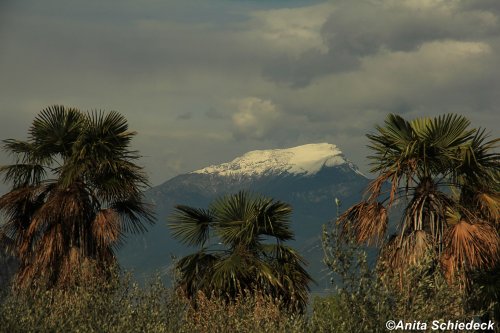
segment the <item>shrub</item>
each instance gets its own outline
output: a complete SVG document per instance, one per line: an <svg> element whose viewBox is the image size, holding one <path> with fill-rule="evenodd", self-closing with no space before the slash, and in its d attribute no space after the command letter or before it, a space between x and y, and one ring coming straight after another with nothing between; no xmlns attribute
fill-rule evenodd
<svg viewBox="0 0 500 333"><path fill-rule="evenodd" d="M323 241L325 253L325 262L332 272L334 284L332 295L321 298L316 298L313 303L310 324L311 331L318 332L386 332L385 324L387 320L410 322L418 321L430 324L434 320L469 321L478 315L467 310L467 300L463 294L458 292L454 286L449 285L439 269L434 266L434 261L430 257L404 271L404 279L398 274L385 274L380 264L370 266L367 259L365 250L357 245L354 240L346 237L341 239L337 226L332 226L329 232L325 227Z"/></svg>
<svg viewBox="0 0 500 333"><path fill-rule="evenodd" d="M5 332L174 332L178 332L182 326L184 313L187 305L169 289L164 287L159 279L153 281L147 286L142 288L136 283L132 283L130 279L126 278L107 285L93 285L66 290L59 290L55 289L47 290L42 289L20 292L7 296L0 308L1 330Z"/></svg>
<svg viewBox="0 0 500 333"><path fill-rule="evenodd" d="M231 301L214 296L208 297L200 292L196 298L196 308L192 307L186 312L186 321L183 328L186 332L240 332L244 333L259 332L305 332L307 328L303 315L299 315L295 312L286 311L282 300L273 298L258 291L251 292L247 290L239 295Z"/></svg>
<svg viewBox="0 0 500 333"><path fill-rule="evenodd" d="M230 302L218 297L208 297L201 293L197 294L196 307L186 298L163 285L159 277L142 287L126 277L105 285L92 284L87 286L64 290L39 288L34 290L18 292L7 295L0 306L1 332L167 332L183 333L206 332L303 332L307 330L303 316L283 311L282 301L264 295L260 292L245 292Z"/></svg>

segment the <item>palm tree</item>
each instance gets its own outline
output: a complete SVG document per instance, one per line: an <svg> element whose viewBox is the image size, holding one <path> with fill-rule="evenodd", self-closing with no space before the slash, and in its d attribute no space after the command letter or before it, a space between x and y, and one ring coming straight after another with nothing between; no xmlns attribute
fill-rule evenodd
<svg viewBox="0 0 500 333"><path fill-rule="evenodd" d="M293 210L288 204L268 198L252 195L247 192L239 192L236 194L224 196L213 202L207 210L180 205L176 206L170 227L173 232L173 236L188 245L200 247L198 251L179 260L176 267L180 275L178 283L180 289L191 299L199 291L209 295L228 296L232 299L245 290L262 292L283 299L288 306L297 306L301 310L305 309L309 289L308 284L313 280L303 267L305 262L297 252L283 243L294 238L290 226L290 216Z"/></svg>
<svg viewBox="0 0 500 333"><path fill-rule="evenodd" d="M466 118L456 115L447 115L434 118L419 118L408 122L400 116L391 114L387 118L384 126L376 126L377 133L368 135L374 155L369 157L372 161L372 171L379 174L367 188L367 198L342 214L338 221L344 233L353 237L359 242L376 243L382 246L382 258L391 270L404 268L417 262L425 255L431 254L439 263L450 281L458 275L460 282L466 282L473 271L490 269L499 263L500 246L499 227L500 208L499 165L499 154L495 152L499 139L488 140L484 130L469 129L470 122ZM389 210L394 206L403 206L403 213L398 228L398 234L386 238ZM384 185L390 183L389 189Z"/></svg>
<svg viewBox="0 0 500 333"><path fill-rule="evenodd" d="M140 167L133 163L140 155L130 149L129 144L135 133L129 131L126 119L117 112L83 112L77 109L60 106L52 106L43 110L34 120L28 132L28 139L24 141L10 139L4 141L4 150L13 156L14 164L0 167L0 171L4 176L4 181L12 183L12 190L0 198L0 208L6 219L0 230L4 237L10 239L11 249L21 263L15 280L17 286L26 287L42 282L48 287L68 286L87 281L89 277L100 277L109 276L112 267L116 262L114 251L123 240L125 232L141 232L145 230L145 223L153 223L153 217L149 209L142 201L142 190L147 184L147 179Z"/></svg>

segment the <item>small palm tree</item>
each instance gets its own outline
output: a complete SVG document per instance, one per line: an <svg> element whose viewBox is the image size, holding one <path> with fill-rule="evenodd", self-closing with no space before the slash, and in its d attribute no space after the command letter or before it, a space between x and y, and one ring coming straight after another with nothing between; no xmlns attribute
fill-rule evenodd
<svg viewBox="0 0 500 333"><path fill-rule="evenodd" d="M470 122L462 116L448 115L435 118L419 118L408 122L400 116L390 114L387 118L384 126L377 126L377 133L368 135L374 155L369 157L372 161L372 171L379 175L367 188L368 197L342 214L338 221L345 233L353 237L359 242L377 243L382 246L382 257L390 269L407 267L430 253L439 261L443 270L451 281L457 275L463 283L473 271L490 269L498 264L500 251L499 222L500 213L499 154L495 152L499 139L488 140L484 130L469 129ZM398 234L386 239L389 210L395 204L403 207L403 214L398 227ZM390 188L386 193L384 185L390 182Z"/></svg>
<svg viewBox="0 0 500 333"><path fill-rule="evenodd" d="M6 182L12 183L12 190L0 198L0 208L6 219L0 230L4 237L10 239L11 249L19 259L20 265L16 280L17 286L26 287L39 282L48 283L47 287L71 285L92 276L107 276L116 262L114 251L123 239L125 231L140 232L145 230L144 220L153 223L153 217L149 209L142 201L142 190L147 184L147 179L140 167L132 162L140 156L134 151L130 150L129 145L134 133L129 131L126 119L117 112L82 112L77 109L60 106L53 106L45 109L35 118L29 130L29 138L25 141L10 139L4 141L4 150L14 157L15 163L0 168Z"/></svg>
<svg viewBox="0 0 500 333"><path fill-rule="evenodd" d="M173 236L188 245L200 247L198 251L179 260L177 266L180 276L178 285L191 299L199 290L208 295L214 293L219 296L227 296L234 298L245 290L256 290L277 297L283 298L286 304L304 309L307 303L308 285L312 280L304 268L305 262L297 252L283 243L294 238L290 226L290 216L293 210L288 204L268 198L251 196L247 191L239 193L222 197L211 204L208 210L179 205L175 207L175 212L171 219L170 227L173 232Z"/></svg>

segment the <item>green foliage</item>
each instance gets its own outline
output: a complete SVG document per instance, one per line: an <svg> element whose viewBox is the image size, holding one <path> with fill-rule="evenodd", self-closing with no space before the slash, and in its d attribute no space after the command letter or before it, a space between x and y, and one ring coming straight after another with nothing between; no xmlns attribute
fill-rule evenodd
<svg viewBox="0 0 500 333"><path fill-rule="evenodd" d="M194 301L164 286L159 278L141 287L127 278L114 278L105 283L98 279L88 280L86 284L73 289L32 289L8 295L0 305L0 331L11 332L172 332L179 333L208 332L386 332L385 320L397 320L430 322L434 320L468 321L474 316L480 316L490 308L481 311L468 309L465 298L448 285L439 270L434 267L432 260L423 261L405 272L403 289L398 274L380 276L379 271L382 267L370 267L366 259L366 253L354 240L343 238L338 228L333 224L323 232L325 262L331 270L336 287L330 296L315 298L308 316L289 311L283 298L277 298L268 294L266 290L245 290L229 299L215 294L196 293ZM484 301L483 295L478 294L478 302Z"/></svg>
<svg viewBox="0 0 500 333"><path fill-rule="evenodd" d="M1 166L0 171L5 181L12 184L12 190L0 198L0 210L7 219L0 229L0 236L8 239L11 252L19 259L20 265L16 280L17 287L28 288L42 281L47 287L76 285L93 275L105 276L110 274L107 269L115 264L114 250L120 245L126 232L141 232L145 230L145 222L152 223L153 217L148 207L142 201L142 191L147 185L147 177L135 162L140 156L128 146L135 133L129 131L126 119L117 112L83 112L77 109L60 106L51 106L41 111L28 130L28 139L24 141L12 139L4 140L4 148L14 159L14 164ZM77 275L70 273L76 268L81 268Z"/></svg>
<svg viewBox="0 0 500 333"><path fill-rule="evenodd" d="M422 118L410 122L391 114L384 125L368 136L372 142L374 170L381 174L370 186L368 199L349 209L323 231L324 260L331 272L335 288L330 296L314 298L309 317L305 314L310 278L299 253L284 244L294 236L290 228L291 207L285 203L241 192L217 199L207 210L177 205L171 226L174 236L186 244L198 247L198 251L179 260L176 266L177 286L175 290L164 287L159 278L142 287L125 277L118 278L113 252L127 231L141 232L145 229L141 217L151 220L152 216L142 201L141 189L146 185L146 177L133 162L139 156L128 148L133 133L128 131L126 120L119 113L83 112L55 105L42 111L32 124L27 141L4 140L4 148L16 159L14 164L0 168L6 180L13 183L12 191L0 198L0 208L7 218L0 234L20 260L21 270L17 277L17 290L0 295L0 331L9 332L386 332L385 321L468 321L474 318L490 319L499 317L498 223L500 215L498 154L492 151L499 139L487 141L483 130L468 129L469 123L465 118L452 115L430 119ZM388 209L400 199L405 207L399 235L387 239ZM362 242L382 245L377 265L370 266ZM383 184L391 181L390 193L385 193ZM462 283L466 271L467 283Z"/></svg>
<svg viewBox="0 0 500 333"><path fill-rule="evenodd" d="M449 285L430 257L404 271L404 277L402 281L397 273L391 276L379 274L381 267L370 267L366 259L366 254L364 249L360 247L354 239L343 237L338 227L333 224L324 229L323 242L325 253L325 262L331 270L335 287L331 296L315 299L313 303L313 310L310 322L310 329L315 332L386 332L386 320L402 320L406 322L420 321L430 323L434 320L453 321L463 321L470 320L480 313L467 310L467 299L453 287Z"/></svg>
<svg viewBox="0 0 500 333"><path fill-rule="evenodd" d="M283 243L293 238L289 220L292 210L288 204L268 198L253 196L246 192L240 192L233 195L228 195L217 200L206 210L179 205L171 219L170 227L174 236L186 244L199 246L199 251L180 259L176 266L179 273L178 286L188 297L194 299L199 291L207 295L214 293L218 296L234 298L246 290L260 290L271 296L281 298L287 306L304 310L307 304L308 288L311 278L303 267L305 260L294 250ZM264 243L270 239L273 243Z"/></svg>
<svg viewBox="0 0 500 333"><path fill-rule="evenodd" d="M190 321L186 321L183 329L187 332L219 332L224 333L241 332L245 333L260 332L283 332L300 333L308 331L307 322L303 316L293 312L288 311L283 301L264 294L260 291L245 291L229 301L215 296L208 297L201 293L196 296L196 308L189 308L187 312L187 317Z"/></svg>
<svg viewBox="0 0 500 333"><path fill-rule="evenodd" d="M367 135L370 141L372 168L378 175L367 188L368 198L348 209L339 219L344 235L355 238L359 243L377 243L383 247L383 258L392 270L402 271L421 260L430 252L437 261L450 282L457 277L463 285L470 283L470 278L475 271L490 270L500 262L500 238L498 221L500 217L500 155L497 151L499 139L488 140L485 130L470 128L470 121L461 116L452 114L431 118L419 118L409 121L397 115L389 114L383 126L376 126L376 133ZM395 237L387 237L389 210L394 207L401 208L403 212Z"/></svg>
<svg viewBox="0 0 500 333"><path fill-rule="evenodd" d="M147 286L142 288L128 279L116 280L107 284L91 284L71 290L45 289L30 290L8 296L3 302L0 309L1 332L178 332L183 324L185 311L187 304L170 290L164 287L159 279L153 281Z"/></svg>
<svg viewBox="0 0 500 333"><path fill-rule="evenodd" d="M69 290L41 289L10 295L0 304L0 332L7 332L158 332L181 333L228 332L283 332L300 333L306 331L306 322L302 316L284 311L281 302L258 292L240 294L232 302L216 297L206 297L201 293L197 295L197 307L193 308L188 300L162 285L160 278L154 279L143 288L126 278L106 284L90 284L85 287Z"/></svg>

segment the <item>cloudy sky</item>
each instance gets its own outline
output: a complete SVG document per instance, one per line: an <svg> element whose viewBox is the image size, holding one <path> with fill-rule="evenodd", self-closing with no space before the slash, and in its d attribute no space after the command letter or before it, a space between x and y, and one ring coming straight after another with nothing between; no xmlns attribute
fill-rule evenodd
<svg viewBox="0 0 500 333"><path fill-rule="evenodd" d="M1 0L0 6L0 138L24 138L31 121L40 110L54 103L86 109L118 110L128 118L131 128L138 132L133 145L144 155L140 163L145 167L154 186L175 175L229 160L249 150L287 147L316 142L336 143L364 172L368 169L365 134L382 122L388 113L397 113L409 118L453 112L467 116L476 127L486 127L494 137L499 137L500 79L500 2L496 0L469 1L451 0L358 0L354 1L256 0L127 0L71 1L65 0L25 1ZM0 163L7 163L10 158L1 152Z"/></svg>

